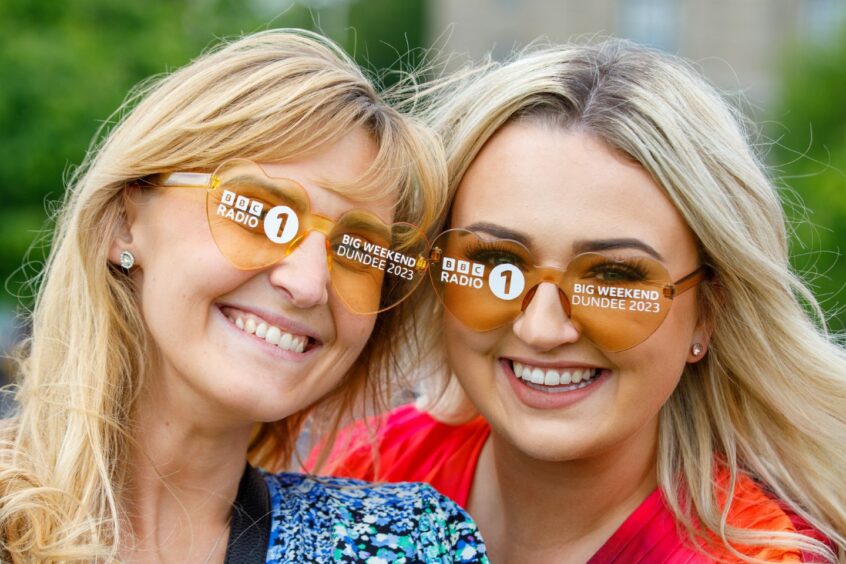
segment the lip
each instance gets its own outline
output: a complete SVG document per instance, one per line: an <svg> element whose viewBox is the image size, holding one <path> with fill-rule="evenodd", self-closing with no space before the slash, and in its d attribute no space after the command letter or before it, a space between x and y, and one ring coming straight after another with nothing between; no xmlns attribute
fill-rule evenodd
<svg viewBox="0 0 846 564"><path fill-rule="evenodd" d="M256 347L276 360L296 361L297 362L305 361L316 354L322 347L322 341L317 341L309 346L304 352L300 353L294 351L282 349L274 345L267 342L263 339L247 333L235 325L226 315L220 307L215 307L216 314L225 325L228 331L232 332L234 337L240 340L249 346ZM271 321L270 320L253 311L248 312L258 315L267 321ZM246 312L246 309L238 308Z"/></svg>
<svg viewBox="0 0 846 564"><path fill-rule="evenodd" d="M284 331L292 334L301 335L311 338L315 342L314 346L321 345L323 341L318 332L308 326L284 317L267 310L231 303L217 303L218 308L226 318L223 308L231 308L248 313L260 318Z"/></svg>
<svg viewBox="0 0 846 564"><path fill-rule="evenodd" d="M519 401L530 408L541 409L557 409L569 407L583 400L597 391L611 376L611 371L601 367L583 363L563 362L544 362L524 360L517 358L499 358L499 365L512 390ZM601 370L590 385L580 389L564 392L553 393L536 390L523 383L514 373L512 369L512 361L544 368L593 368Z"/></svg>

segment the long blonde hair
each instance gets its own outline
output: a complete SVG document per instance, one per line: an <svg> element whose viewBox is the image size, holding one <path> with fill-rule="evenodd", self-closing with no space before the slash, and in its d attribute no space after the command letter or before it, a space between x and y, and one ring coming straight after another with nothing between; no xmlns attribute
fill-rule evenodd
<svg viewBox="0 0 846 564"><path fill-rule="evenodd" d="M592 46L533 47L504 64L487 63L444 87L436 87L428 117L442 135L447 153L450 193L453 197L470 165L488 139L507 122L523 120L588 132L640 163L673 202L701 243L703 259L714 271L717 284L703 284L700 293L702 314L713 320L715 330L705 360L687 367L679 385L660 413L658 476L660 487L672 512L691 538L706 546L710 531L730 550L743 545L799 548L831 560L844 558L846 535L846 353L825 330L825 318L812 294L789 266L785 219L778 195L749 139L753 129L736 110L683 61L624 41L611 40ZM802 535L732 528L727 522L737 478L740 472L750 475L835 544L837 556L821 542ZM429 406L441 416L455 420L468 416L466 395L463 401L452 379L446 393ZM728 503L719 503L714 478L715 460L725 464L731 475Z"/></svg>
<svg viewBox="0 0 846 564"><path fill-rule="evenodd" d="M148 175L181 170L210 170L230 156L270 162L291 161L330 144L357 127L365 127L379 149L373 164L355 186L338 187L345 195L361 199L391 197L397 202L395 218L427 227L443 212L446 181L442 147L436 136L420 123L393 110L350 58L332 42L316 34L295 30L271 30L222 44L173 74L142 84L116 113L117 125L106 134L71 177L32 316L32 336L22 354L17 395L20 411L5 424L0 454L0 549L13 562L115 560L124 531L119 499L127 474L126 457L132 443L133 403L143 385L153 350L129 278L107 261L108 249L125 214L123 189ZM408 319L397 308L379 316L371 341L337 390L320 404L330 413L323 419L331 430L361 396L381 398L388 369ZM313 407L281 421L258 426L249 448L250 461L278 470L289 463L302 423Z"/></svg>

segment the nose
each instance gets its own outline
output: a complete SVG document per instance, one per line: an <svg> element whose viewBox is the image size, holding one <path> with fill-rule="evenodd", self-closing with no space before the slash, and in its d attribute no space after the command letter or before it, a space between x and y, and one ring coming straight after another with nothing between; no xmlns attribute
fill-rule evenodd
<svg viewBox="0 0 846 564"><path fill-rule="evenodd" d="M328 288L330 281L327 250L328 242L325 236L313 230L305 236L289 255L270 268L270 283L279 288L294 305L301 308L308 308L328 303Z"/></svg>
<svg viewBox="0 0 846 564"><path fill-rule="evenodd" d="M537 287L531 300L524 311L513 324L513 331L517 337L539 351L545 351L550 350L560 345L577 341L580 337L580 333L566 313L561 301L561 292L555 284L548 282L544 282Z"/></svg>

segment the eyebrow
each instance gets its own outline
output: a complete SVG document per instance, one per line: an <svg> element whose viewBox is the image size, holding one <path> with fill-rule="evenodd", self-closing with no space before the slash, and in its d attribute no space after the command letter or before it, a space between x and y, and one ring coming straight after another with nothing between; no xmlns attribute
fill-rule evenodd
<svg viewBox="0 0 846 564"><path fill-rule="evenodd" d="M527 247L531 247L532 238L528 235L520 232L509 229L499 225L483 222L477 222L465 227L469 231L485 233L501 239L510 239L518 242Z"/></svg>
<svg viewBox="0 0 846 564"><path fill-rule="evenodd" d="M573 243L574 255L590 252L596 252L619 249L636 249L641 250L660 261L665 262L664 258L658 251L648 244L636 238L614 238L612 239L578 240ZM484 222L476 222L464 228L470 231L482 232L501 239L509 239L517 241L531 249L532 238L527 234L495 224Z"/></svg>
<svg viewBox="0 0 846 564"><path fill-rule="evenodd" d="M663 262L665 261L664 257L654 248L641 240L633 238L617 238L613 239L587 240L578 240L573 243L574 254L581 254L587 252L595 252L618 249L635 249L642 250L656 259Z"/></svg>

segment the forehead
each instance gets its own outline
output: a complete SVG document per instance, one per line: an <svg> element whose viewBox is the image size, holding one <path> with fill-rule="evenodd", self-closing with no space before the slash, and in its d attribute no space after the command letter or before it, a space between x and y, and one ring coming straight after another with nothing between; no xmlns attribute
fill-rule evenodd
<svg viewBox="0 0 846 564"><path fill-rule="evenodd" d="M527 234L537 247L567 257L575 241L616 238L633 238L641 240L656 248L667 260L696 251L695 239L681 216L667 197L642 167L588 133L528 123L514 123L506 126L490 139L476 158L460 184L453 209L452 227L462 227L477 222L493 223Z"/></svg>
<svg viewBox="0 0 846 564"><path fill-rule="evenodd" d="M312 212L334 219L351 209L364 208L375 214L386 223L391 223L396 202L391 198L363 201L352 199L329 187L350 184L364 176L375 159L378 151L375 141L363 128L357 128L341 138L336 142L312 154L294 161L279 163L261 163L261 167L269 176L294 180L305 188L310 200Z"/></svg>

